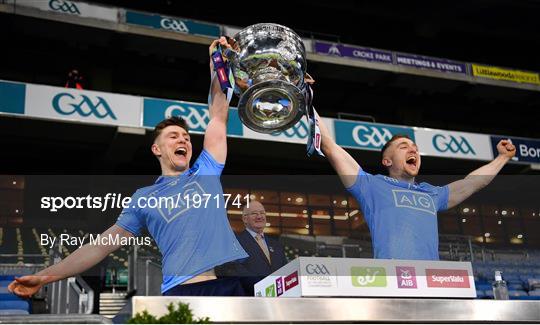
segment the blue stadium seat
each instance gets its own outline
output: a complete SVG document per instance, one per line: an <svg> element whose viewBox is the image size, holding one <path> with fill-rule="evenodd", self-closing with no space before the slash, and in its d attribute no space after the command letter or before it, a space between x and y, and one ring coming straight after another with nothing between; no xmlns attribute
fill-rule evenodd
<svg viewBox="0 0 540 325"><path fill-rule="evenodd" d="M508 289L511 290L519 290L523 291L524 289L524 287L522 283L520 282L509 282L508 285Z"/></svg>
<svg viewBox="0 0 540 325"><path fill-rule="evenodd" d="M527 292L526 292L523 290L508 290L509 296L512 297L528 296Z"/></svg>
<svg viewBox="0 0 540 325"><path fill-rule="evenodd" d="M512 299L510 300L540 300L540 297L530 296L515 296L510 298Z"/></svg>
<svg viewBox="0 0 540 325"><path fill-rule="evenodd" d="M476 292L477 298L485 298L486 296L485 292L484 290L480 290L476 289Z"/></svg>
<svg viewBox="0 0 540 325"><path fill-rule="evenodd" d="M0 315L16 315L29 314L30 306L28 301L24 300L17 296L9 292L8 285L12 282L16 275L0 275Z"/></svg>
<svg viewBox="0 0 540 325"><path fill-rule="evenodd" d="M475 286L477 290L482 290L482 291L486 290L490 290L492 289L492 285L490 283L483 281L485 282L481 282L475 283Z"/></svg>
<svg viewBox="0 0 540 325"><path fill-rule="evenodd" d="M507 283L512 282L519 282L521 281L518 274L514 273L510 273L504 274L503 272L503 278Z"/></svg>
<svg viewBox="0 0 540 325"><path fill-rule="evenodd" d="M532 290L528 292L528 295L532 297L536 297L536 298L540 299L540 289L535 289L537 290Z"/></svg>
<svg viewBox="0 0 540 325"><path fill-rule="evenodd" d="M527 283L529 290L533 290L540 289L540 277L532 277L527 279Z"/></svg>
<svg viewBox="0 0 540 325"><path fill-rule="evenodd" d="M11 280L0 280L0 288L3 287L8 287L8 285L13 281Z"/></svg>
<svg viewBox="0 0 540 325"><path fill-rule="evenodd" d="M0 299L0 310L20 310L20 311L28 313L29 311L29 305L28 301L20 299L18 300L6 300Z"/></svg>
<svg viewBox="0 0 540 325"><path fill-rule="evenodd" d="M26 310L20 309L0 309L0 316L5 315L3 316L10 315L27 315L30 313Z"/></svg>
<svg viewBox="0 0 540 325"><path fill-rule="evenodd" d="M14 275L0 275L0 281L11 281L9 282L13 281L16 276Z"/></svg>
<svg viewBox="0 0 540 325"><path fill-rule="evenodd" d="M529 278L533 278L532 277L531 275L527 273L528 274L523 274L519 276L521 277L519 277L522 282L527 283Z"/></svg>

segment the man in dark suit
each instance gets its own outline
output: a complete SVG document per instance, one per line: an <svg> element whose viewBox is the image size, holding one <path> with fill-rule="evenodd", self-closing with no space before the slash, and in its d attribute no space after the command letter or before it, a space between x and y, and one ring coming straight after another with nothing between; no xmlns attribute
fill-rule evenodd
<svg viewBox="0 0 540 325"><path fill-rule="evenodd" d="M257 201L251 201L244 207L242 218L246 229L237 235L237 239L250 257L237 264L237 275L241 276L241 282L247 295L254 296L254 284L283 266L288 263L282 245L276 240L264 235L264 229L266 226L266 213L263 205Z"/></svg>

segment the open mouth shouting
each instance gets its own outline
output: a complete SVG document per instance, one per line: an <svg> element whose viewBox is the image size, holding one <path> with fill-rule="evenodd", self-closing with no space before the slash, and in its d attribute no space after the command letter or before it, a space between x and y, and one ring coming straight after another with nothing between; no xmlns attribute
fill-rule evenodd
<svg viewBox="0 0 540 325"><path fill-rule="evenodd" d="M413 155L406 157L406 162L407 166L412 167L410 168L416 169L418 165L418 157Z"/></svg>
<svg viewBox="0 0 540 325"><path fill-rule="evenodd" d="M187 154L187 149L184 147L180 147L176 149L174 153L177 157L183 157L185 158Z"/></svg>

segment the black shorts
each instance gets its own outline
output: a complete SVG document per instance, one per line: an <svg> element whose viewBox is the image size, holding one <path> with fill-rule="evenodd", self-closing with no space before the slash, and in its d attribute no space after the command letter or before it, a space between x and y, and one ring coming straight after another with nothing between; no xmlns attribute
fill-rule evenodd
<svg viewBox="0 0 540 325"><path fill-rule="evenodd" d="M176 286L163 293L163 296L245 296L246 294L238 277L224 277L222 278L195 283L182 285L182 284Z"/></svg>

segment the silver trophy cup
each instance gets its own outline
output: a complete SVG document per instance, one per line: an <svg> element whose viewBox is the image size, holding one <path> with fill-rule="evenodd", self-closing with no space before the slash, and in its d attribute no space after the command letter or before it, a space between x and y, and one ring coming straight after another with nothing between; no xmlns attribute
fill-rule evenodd
<svg viewBox="0 0 540 325"><path fill-rule="evenodd" d="M306 106L304 78L306 71L306 64L305 47L300 37L291 29L277 24L263 23L250 26L237 33L231 41L232 49L226 55L231 62L231 67L235 81L235 93L240 97L238 107L240 119L249 128L260 133L272 133L288 129L298 122L306 112Z"/></svg>

